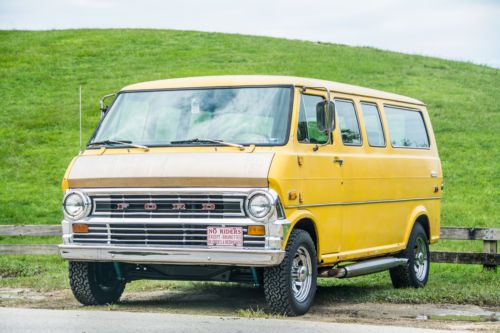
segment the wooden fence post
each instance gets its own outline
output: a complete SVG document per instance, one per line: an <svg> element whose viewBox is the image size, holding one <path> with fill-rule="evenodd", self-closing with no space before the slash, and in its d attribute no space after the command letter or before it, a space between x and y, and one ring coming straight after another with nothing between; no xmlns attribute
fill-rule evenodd
<svg viewBox="0 0 500 333"><path fill-rule="evenodd" d="M497 268L494 258L497 253L497 241L493 236L493 230L488 230L490 231L485 234L483 241L483 252L484 252L488 262L483 265L484 270L496 270ZM491 258L492 260L489 259Z"/></svg>

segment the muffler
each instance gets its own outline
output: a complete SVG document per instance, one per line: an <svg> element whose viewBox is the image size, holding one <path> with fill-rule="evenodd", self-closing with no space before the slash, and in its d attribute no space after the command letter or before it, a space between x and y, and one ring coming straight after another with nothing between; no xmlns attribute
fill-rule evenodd
<svg viewBox="0 0 500 333"><path fill-rule="evenodd" d="M369 274L383 271L395 267L407 264L408 259L402 258L385 257L385 258L372 259L351 264L323 271L318 275L321 277L347 278L365 275Z"/></svg>

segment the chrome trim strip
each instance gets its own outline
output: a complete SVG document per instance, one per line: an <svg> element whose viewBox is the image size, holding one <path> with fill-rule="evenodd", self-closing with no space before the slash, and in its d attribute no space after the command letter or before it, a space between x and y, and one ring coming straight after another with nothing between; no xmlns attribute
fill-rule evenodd
<svg viewBox="0 0 500 333"><path fill-rule="evenodd" d="M107 244L105 238L84 238L82 239L74 239L71 245L80 245L97 246L104 245L115 246L119 243L128 243L126 244L120 244L120 246L150 246L152 245L134 244L140 242L144 243L144 241L138 240L119 240L113 239L111 244ZM265 240L257 241L250 241L244 240L244 244L242 249L247 249L249 248L244 246L252 244L257 245L265 245ZM206 247L207 239L201 240L189 240L189 243L199 243L203 245L198 245L198 247L208 249L212 249L213 247ZM150 242L169 244L170 243L180 243L183 241L171 240L150 240ZM176 245L179 247L187 248L187 245ZM252 247L257 249L261 249L264 247ZM192 244L188 246L196 246ZM156 246L160 246L157 243Z"/></svg>
<svg viewBox="0 0 500 333"><path fill-rule="evenodd" d="M79 188L80 190L85 192L90 196L127 195L185 195L189 194L212 195L244 196L246 196L250 193L256 190L268 190L268 188L218 188L206 187L194 188L189 188Z"/></svg>
<svg viewBox="0 0 500 333"><path fill-rule="evenodd" d="M127 237L125 236L136 237L146 236L161 237L203 237L206 241L207 235L206 233L200 234L192 234L186 233L180 234L168 234L148 233L150 234L142 233L112 233L112 236L122 236ZM79 239L84 240L91 239L85 236L107 236L107 232L95 233L97 232L90 232L88 233L72 233L73 237L77 236ZM244 239L249 238L255 239L259 237L263 239L266 237L264 236L245 235L247 234L243 235ZM175 239L171 241L179 242L180 241ZM129 240L132 241L144 241L142 240ZM101 238L101 240L106 240L106 238ZM112 239L115 240L124 240L122 239ZM153 240L156 241L156 239ZM162 240L157 240L160 241Z"/></svg>
<svg viewBox="0 0 500 333"><path fill-rule="evenodd" d="M203 249L195 248L142 247L127 246L63 245L59 245L60 254L63 259L79 261L125 262L134 263L154 263L173 264L228 265L258 267L263 267L279 265L284 258L285 252L281 250L232 249L216 248Z"/></svg>
<svg viewBox="0 0 500 333"><path fill-rule="evenodd" d="M181 197L182 198L126 198L118 199L114 198L100 197L96 196L93 201L100 202L112 202L114 201L121 202L125 200L136 201L152 201L152 200L160 202L168 201L172 202L176 202L180 199L187 202L192 201L201 201L205 202L203 198L197 199ZM217 203L232 202L240 202L244 198L239 199L227 198L226 199L222 198L208 198L209 202ZM206 194L206 196L210 196L210 194Z"/></svg>
<svg viewBox="0 0 500 333"><path fill-rule="evenodd" d="M362 201L342 202L338 202L319 204L311 204L297 205L293 205L285 206L285 208L301 208L314 207L337 206L357 205L368 204L388 203L401 202L413 201L430 200L438 200L442 197L428 197L426 198L416 198L396 199L374 200Z"/></svg>
<svg viewBox="0 0 500 333"><path fill-rule="evenodd" d="M94 217L90 216L89 217L79 220L78 223L102 223L101 227L105 227L106 223L110 225L126 223L131 224L142 224L159 225L163 224L192 225L200 225L237 226L260 225L264 225L264 223L255 221L249 218L244 217L240 218L223 219L210 217L211 218L195 218L191 219L187 218L147 218L135 218L133 219L127 218ZM92 227L97 227L94 224Z"/></svg>
<svg viewBox="0 0 500 333"><path fill-rule="evenodd" d="M183 216L198 216L207 217L205 216L241 217L245 217L244 204L247 194L231 193L223 192L209 193L202 189L197 193L193 193L186 191L182 193L172 192L168 189L159 189L155 192L157 189L145 189L148 193L142 193L143 189L131 189L139 191L131 195L139 195L144 196L141 198L128 198L124 196L130 195L123 192L117 193L111 190L104 193L96 194L90 190L84 190L94 202L91 215L96 216L110 217L114 216L118 217L143 215L172 217ZM136 212L120 211L97 211L97 203L130 202L150 202L152 201L160 203L179 202L197 202L230 203L239 203L239 212L220 212L204 211L200 210L196 212L174 211L140 211ZM209 197L221 195L225 197L222 198L188 198L182 197L190 194ZM150 198L154 195L177 196L177 198ZM109 198L113 195L120 195L122 198Z"/></svg>
<svg viewBox="0 0 500 333"><path fill-rule="evenodd" d="M215 213L210 211L206 211L206 213L192 212L187 212L181 211L181 213L175 212L176 213L168 212L156 212L152 211L136 212L116 212L102 211L96 212L95 209L92 215L96 217L100 216L102 217L115 216L119 217L132 216L144 215L153 216L164 216L166 217L171 216L175 217L180 216L187 216L185 215L194 216L202 216L204 217L212 215L218 216L231 217L241 217L246 216L242 213ZM188 217L184 217L185 220Z"/></svg>
<svg viewBox="0 0 500 333"><path fill-rule="evenodd" d="M178 234L158 233L125 233L113 232L113 236L144 236L167 237L176 237L180 236L199 237L205 237L206 239L207 235L206 232L202 234L179 233ZM90 232L86 233L75 233L72 235L81 237L86 236L95 236L93 235L101 236L105 236L107 232ZM136 229L136 231L139 230L145 230L143 229ZM150 231L149 228L148 231Z"/></svg>
<svg viewBox="0 0 500 333"><path fill-rule="evenodd" d="M106 238L76 238L78 239L73 238L73 243L90 242L99 242L106 241ZM120 242L123 243L145 243L145 239L111 239L111 242L114 243ZM180 240L174 240L157 239L153 240L147 240L151 242L166 243L183 243L182 239ZM186 242L195 243L201 243L206 244L208 240L204 239L193 239ZM103 245L99 243L95 245Z"/></svg>
<svg viewBox="0 0 500 333"><path fill-rule="evenodd" d="M124 228L113 226L113 230L116 231L121 231L125 230L134 231L140 230L142 229L134 228ZM97 231L102 230L106 232L107 232L108 228L106 227L101 227L89 226L89 230L92 232L93 231ZM201 231L206 232L206 228L189 228L189 231ZM168 228L168 230L173 231L184 231L187 229L185 228ZM149 226L148 230L159 231L166 229L161 227L155 228L150 228ZM89 234L91 233L87 233L85 234Z"/></svg>

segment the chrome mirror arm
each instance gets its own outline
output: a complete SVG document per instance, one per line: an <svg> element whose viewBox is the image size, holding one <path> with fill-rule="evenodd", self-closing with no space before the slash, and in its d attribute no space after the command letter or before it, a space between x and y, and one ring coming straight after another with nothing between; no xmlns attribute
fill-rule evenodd
<svg viewBox="0 0 500 333"><path fill-rule="evenodd" d="M110 94L104 95L100 100L100 104L101 118L103 118L108 108L108 106L104 104L106 99L117 95L117 93L112 93Z"/></svg>

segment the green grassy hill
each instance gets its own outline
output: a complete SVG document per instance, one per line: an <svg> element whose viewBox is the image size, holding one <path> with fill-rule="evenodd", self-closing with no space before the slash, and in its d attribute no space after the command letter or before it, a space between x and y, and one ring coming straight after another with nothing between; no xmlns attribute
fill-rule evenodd
<svg viewBox="0 0 500 333"><path fill-rule="evenodd" d="M144 30L70 30L44 32L0 31L0 224L43 224L58 223L62 216L60 182L69 161L78 151L78 85L83 85L84 141L89 137L99 118L98 101L100 96L117 90L129 83L173 77L225 74L273 74L311 77L355 84L411 96L425 101L428 105L442 158L446 185L443 212L443 225L478 226L499 226L499 220L500 71L483 66L419 56L413 56L367 48L270 38L199 32Z"/></svg>
<svg viewBox="0 0 500 333"><path fill-rule="evenodd" d="M198 32L143 30L71 30L42 32L0 31L0 224L56 224L62 219L60 182L68 163L78 151L78 86L83 85L84 140L88 139L99 119L98 101L100 96L113 92L130 83L173 77L225 74L271 74L304 76L355 84L411 96L425 101L428 105L442 158L446 184L442 217L444 225L500 227L499 209L500 169L499 155L500 135L500 70L470 64L363 48L270 38ZM342 301L439 302L499 305L498 274L483 272L482 266L432 264L429 286L424 289L392 289L386 272L350 280L320 280L319 304L335 304ZM51 289L68 288L66 264L54 256L0 256L0 287ZM444 241L433 248L475 251L483 249L480 241ZM60 243L60 237L0 237L0 243ZM126 288L132 290L185 288L183 284L137 282Z"/></svg>

